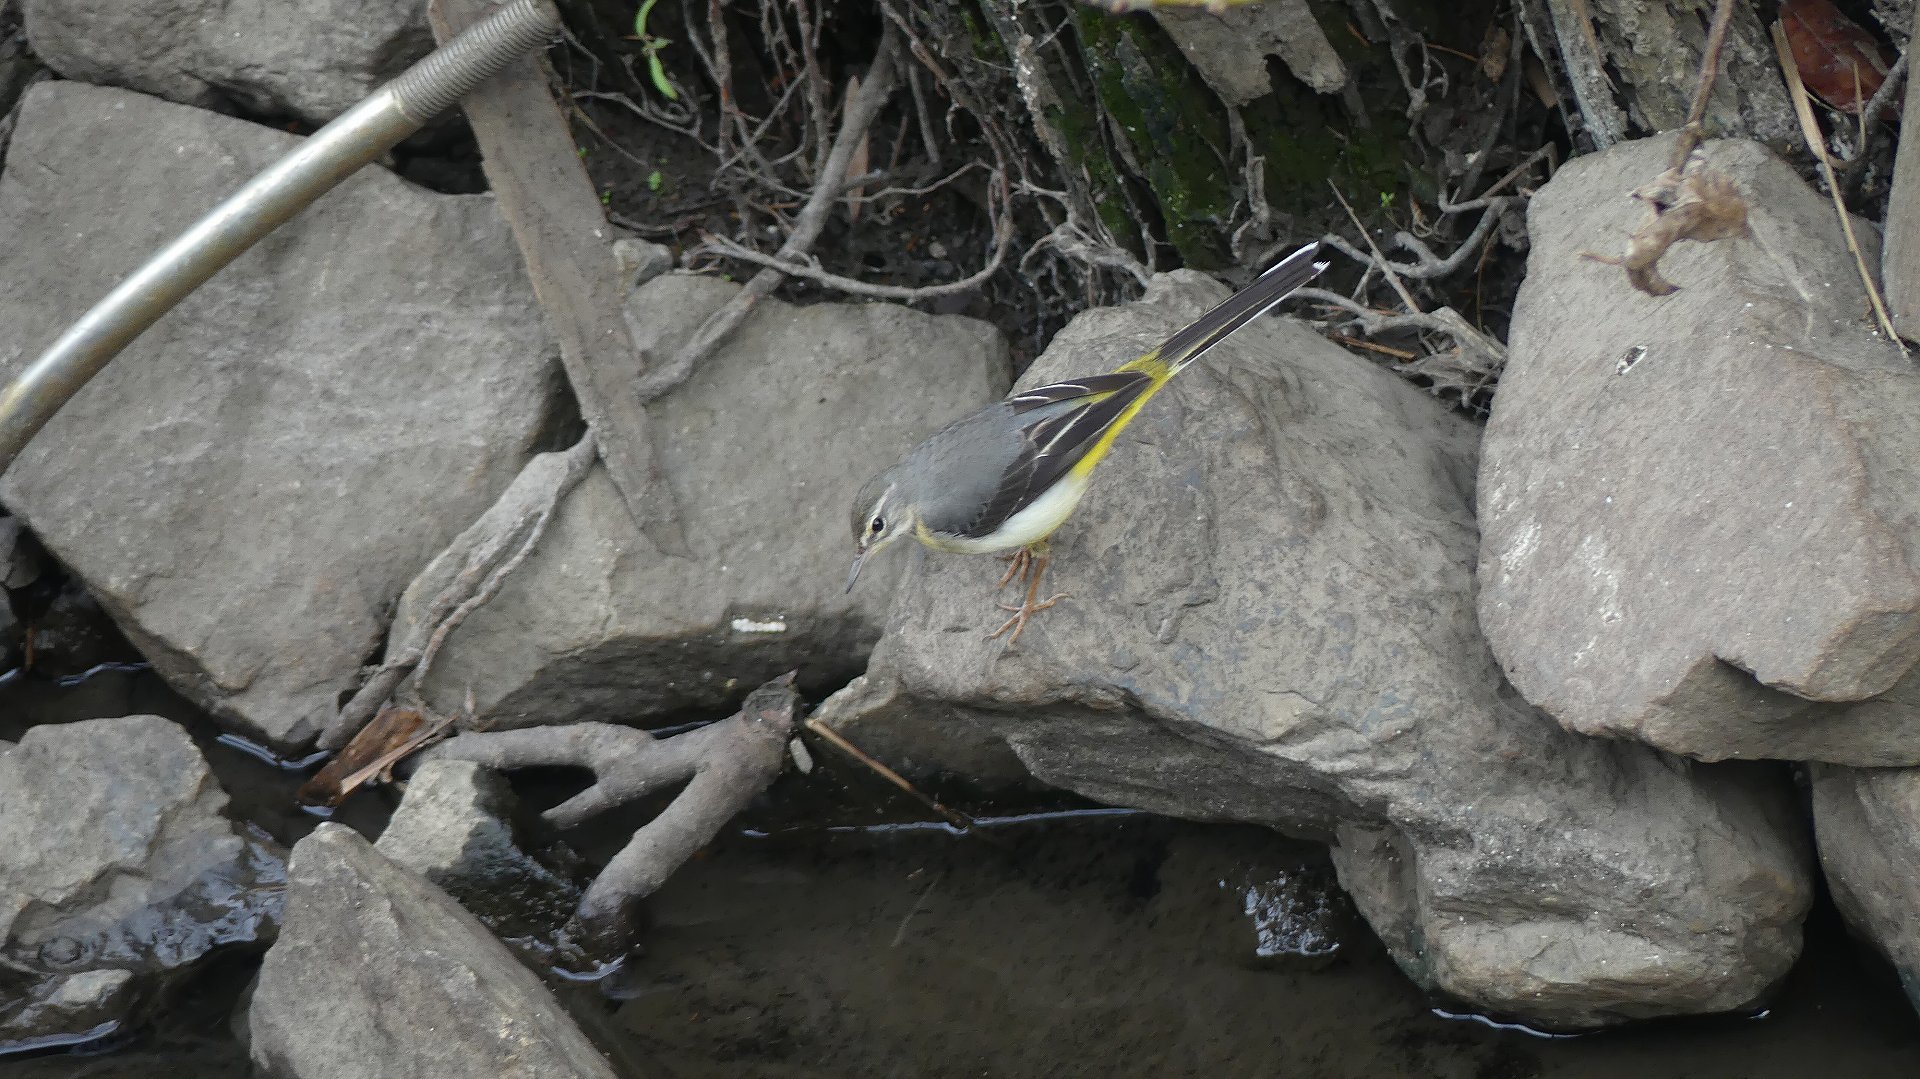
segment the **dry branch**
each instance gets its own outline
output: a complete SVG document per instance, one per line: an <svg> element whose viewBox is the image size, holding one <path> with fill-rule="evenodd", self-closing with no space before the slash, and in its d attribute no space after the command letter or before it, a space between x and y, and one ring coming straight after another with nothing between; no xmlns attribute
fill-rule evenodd
<svg viewBox="0 0 1920 1079"><path fill-rule="evenodd" d="M706 844L780 773L786 758L786 745L793 734L798 701L792 672L756 689L733 717L665 740L639 729L593 723L498 732L464 733L432 751L436 756L473 762L500 770L542 766L569 766L592 770L596 780L590 788L543 814L554 825L568 828L607 810L686 781L686 787L613 858L583 895L575 916L587 942L605 953L623 952L633 939L632 904L656 890L683 862Z"/></svg>

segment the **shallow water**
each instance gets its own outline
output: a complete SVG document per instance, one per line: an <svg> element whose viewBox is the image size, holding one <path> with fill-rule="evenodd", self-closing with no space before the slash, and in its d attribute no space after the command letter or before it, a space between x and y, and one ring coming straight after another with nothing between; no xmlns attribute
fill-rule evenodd
<svg viewBox="0 0 1920 1079"><path fill-rule="evenodd" d="M784 777L767 803L677 874L651 902L646 951L623 975L623 1001L571 986L561 994L626 1075L638 1077L1047 1076L1419 1076L1440 1079L1612 1079L1768 1079L1822 1074L1866 1078L1920 1075L1920 1026L1890 973L1851 943L1823 903L1809 928L1807 952L1764 1017L1679 1021L1561 1040L1441 1016L1405 979L1336 892L1323 851L1249 827L1197 825L1130 813L1055 813L992 825L982 838L896 822L914 809L831 761L812 778ZM129 1079L172 1075L225 1079L249 1074L228 1020L256 960L237 957L207 969L149 1025L101 1052L0 1060L4 1079ZM68 688L27 679L0 686L0 738L17 734L20 716L55 722L144 710L192 721L194 713L145 672L107 671ZM198 736L240 811L287 843L313 823L288 805L295 777L220 744L201 726ZM376 831L387 807L378 795L350 804L346 819ZM611 821L580 839L589 851L617 841L632 821ZM528 784L544 802L555 793L538 782Z"/></svg>

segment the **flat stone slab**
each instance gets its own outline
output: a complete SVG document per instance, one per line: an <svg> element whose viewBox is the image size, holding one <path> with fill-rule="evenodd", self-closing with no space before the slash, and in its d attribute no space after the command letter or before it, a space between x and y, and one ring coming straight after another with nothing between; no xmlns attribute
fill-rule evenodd
<svg viewBox="0 0 1920 1079"><path fill-rule="evenodd" d="M802 684L821 692L858 674L879 632L899 566L883 566L849 595L844 586L854 547L846 519L853 495L868 477L948 421L1005 393L1008 376L1007 346L991 325L958 316L931 316L892 304L821 304L802 307L764 298L733 335L678 388L650 406L662 498L672 500L694 557L664 555L639 531L604 468L597 465L563 503L542 543L493 598L454 633L423 686L436 707L457 711L472 690L481 727L503 727L578 721L612 721L734 706L751 687L798 667ZM706 277L671 273L634 292L627 309L637 348L666 357L741 286ZM424 580L400 606L400 626L409 626L431 602L433 583Z"/></svg>
<svg viewBox="0 0 1920 1079"><path fill-rule="evenodd" d="M357 174L215 277L129 347L35 438L0 483L0 497L85 584L172 686L234 728L288 750L312 740L380 646L394 601L427 560L492 502L526 460L558 393L557 360L509 233L487 196L434 195L375 167ZM28 93L0 183L0 357L0 376L10 377L145 258L300 140L281 132L125 91L55 81Z"/></svg>

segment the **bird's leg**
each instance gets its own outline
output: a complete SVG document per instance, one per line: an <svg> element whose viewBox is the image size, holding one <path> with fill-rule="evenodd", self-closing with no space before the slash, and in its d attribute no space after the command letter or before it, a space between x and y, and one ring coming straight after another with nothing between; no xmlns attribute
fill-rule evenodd
<svg viewBox="0 0 1920 1079"><path fill-rule="evenodd" d="M1003 610L1014 612L1012 616L987 638L996 639L1011 630L1012 634L1008 639L1008 646L1014 645L1033 613L1053 607L1059 600L1070 597L1067 593L1057 593L1043 602L1036 602L1037 593L1049 558L1045 541L1040 541L1021 550L1014 558L1025 572L1026 590L1024 602L1017 606L998 604Z"/></svg>
<svg viewBox="0 0 1920 1079"><path fill-rule="evenodd" d="M1019 574L1023 574L1027 569L1032 557L1030 549L1026 547L1022 547L1012 553L1002 556L1002 560L1009 562L1008 568L996 585L994 589L996 593L1002 589Z"/></svg>

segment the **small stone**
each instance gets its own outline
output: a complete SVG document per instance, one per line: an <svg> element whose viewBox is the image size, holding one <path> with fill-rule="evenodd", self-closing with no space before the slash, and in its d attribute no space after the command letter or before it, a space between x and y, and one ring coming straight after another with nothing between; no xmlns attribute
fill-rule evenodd
<svg viewBox="0 0 1920 1079"><path fill-rule="evenodd" d="M271 1074L307 1079L358 1079L379 1075L404 1075L419 1079L613 1079L614 1072L535 975L480 923L440 889L389 859L347 828L329 822L296 845L290 866L286 924L263 963L248 1013L249 1051L256 1065Z"/></svg>

